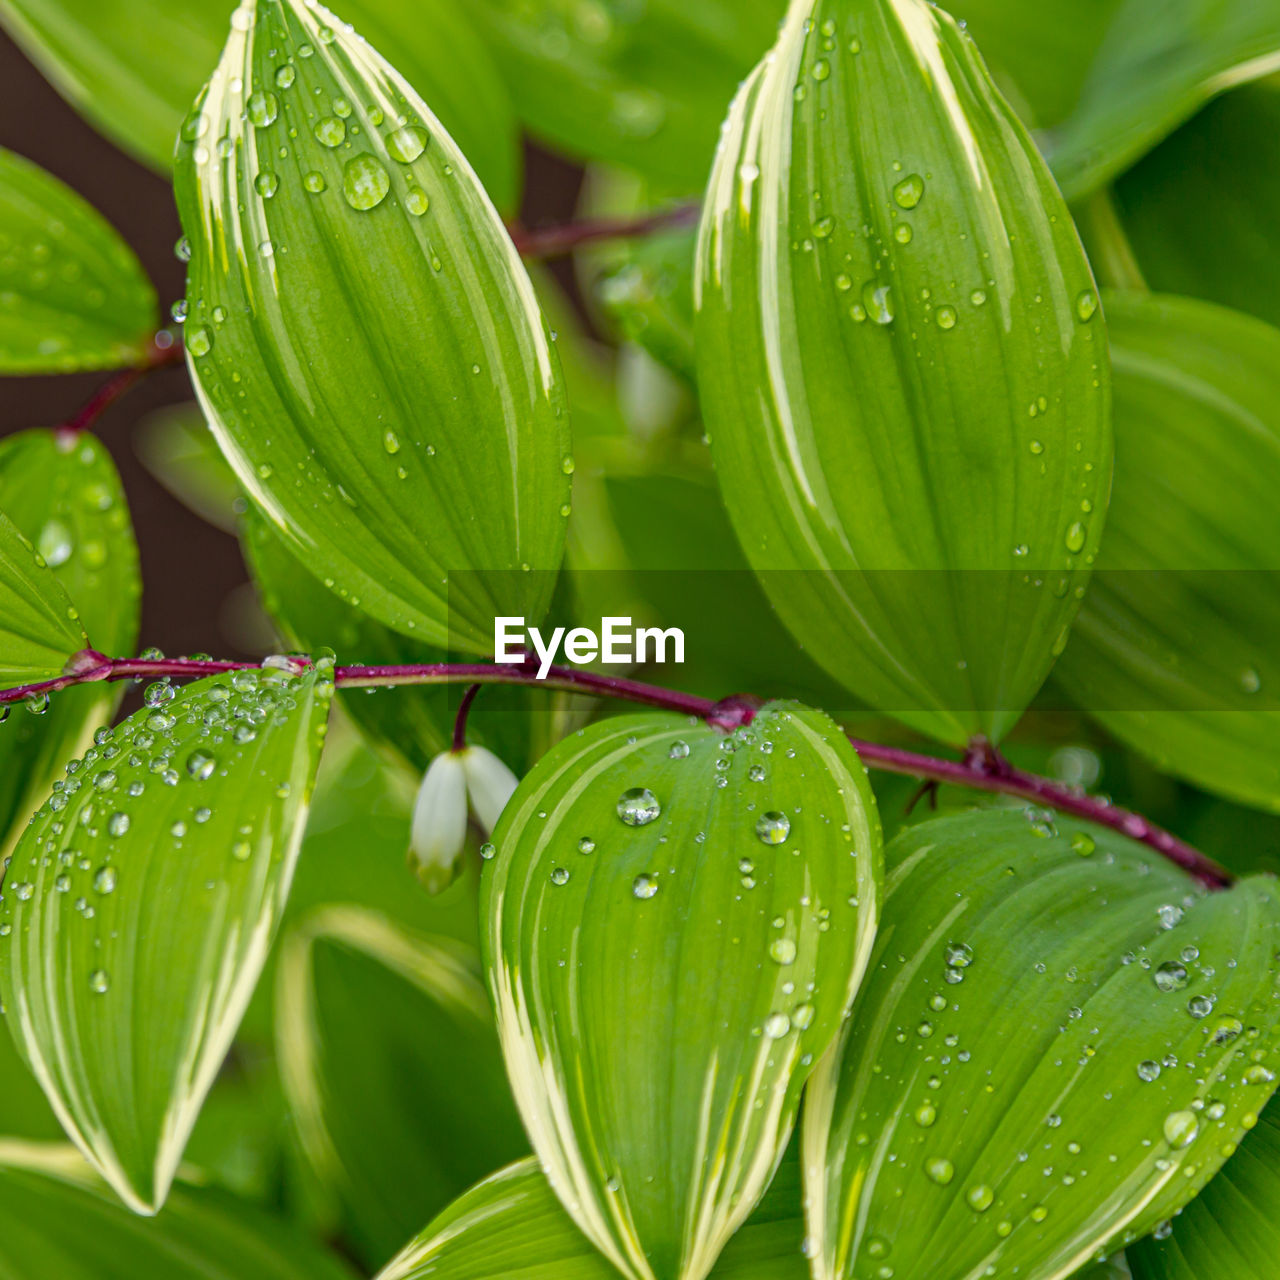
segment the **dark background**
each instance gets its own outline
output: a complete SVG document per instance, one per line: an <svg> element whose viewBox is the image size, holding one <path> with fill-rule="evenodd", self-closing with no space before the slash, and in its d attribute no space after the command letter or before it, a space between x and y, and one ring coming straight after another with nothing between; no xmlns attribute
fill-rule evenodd
<svg viewBox="0 0 1280 1280"><path fill-rule="evenodd" d="M229 597L248 580L235 540L206 524L165 491L138 461L133 448L134 425L155 410L192 399L185 367L156 371L104 413L93 429L112 451L128 495L141 553L144 586L141 646L156 645L169 655L208 651L227 658L252 656L237 646L237 628L227 626ZM34 161L62 180L100 211L132 246L157 288L163 318L184 290L184 270L173 252L180 228L169 183L116 149L75 114L4 33L0 33L0 144ZM99 373L0 380L0 437L31 427L56 425L68 419L111 375ZM580 170L530 145L526 150L526 180L522 222L531 227L566 221L571 216L581 181ZM572 285L562 269L562 282Z"/></svg>

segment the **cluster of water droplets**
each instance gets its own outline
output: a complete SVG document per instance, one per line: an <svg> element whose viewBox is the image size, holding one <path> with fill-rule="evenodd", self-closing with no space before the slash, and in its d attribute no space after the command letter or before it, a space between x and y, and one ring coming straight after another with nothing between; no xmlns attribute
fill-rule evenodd
<svg viewBox="0 0 1280 1280"><path fill-rule="evenodd" d="M291 795L290 777L268 777L258 763L269 732L287 727L300 706L299 675L306 669L297 659L275 654L258 669L242 669L182 692L165 677L147 685L142 709L114 728L100 727L84 757L69 762L6 865L0 905L0 938L23 926L22 905L53 898L66 906L68 918L90 923L95 950L104 950L116 936L114 915L103 911L142 857L192 857L191 841L215 830L224 862L223 879L258 852L271 853L270 817L255 790L246 803L243 790L262 777L279 800ZM332 654L317 657L316 699L331 697ZM112 981L106 967L95 967L87 977L92 993L106 994ZM142 851L128 838L141 831ZM284 752L282 768L290 769L292 753ZM147 650L143 658L160 659L158 650Z"/></svg>
<svg viewBox="0 0 1280 1280"><path fill-rule="evenodd" d="M876 1109L859 1111L853 1146L869 1148L884 1141L876 1128L881 1107L900 1105L904 1118L876 1160L901 1190L880 1195L909 1194L912 1182L953 1189L973 1214L975 1230L990 1230L994 1245L1028 1222L1034 1226L1074 1210L1075 1188L1087 1189L1112 1166L1141 1165L1150 1179L1203 1179L1254 1123L1275 1082L1273 1051L1275 982L1261 984L1252 1010L1223 1008L1223 984L1238 968L1234 957L1208 958L1203 937L1179 939L1196 920L1192 897L1155 904L1144 944L1112 959L1110 968L1070 964L1070 950L1058 947L1059 970L1041 960L1031 967L1048 1007L1063 1002L1056 1036L1046 1047L1047 1063L1063 1073L1057 1094L1012 1164L972 1165L969 1149L933 1139L942 1118L970 1117L987 1097L1000 1097L1003 1079L1017 1069L1004 1050L993 1056L979 1021L960 1018L970 984L985 998L1009 977L989 969L1007 953L1006 931L984 946L953 932L910 986L895 1012L890 1044L872 1066ZM1132 875L1136 889L1151 868L1096 856L1097 840L1086 832L1037 831L1106 874L1107 887L1093 887L1098 911L1114 915L1117 932L1135 927L1117 875ZM1153 1117L1149 1132L1109 1144L1108 1132L1072 1120L1096 1108L1097 1091L1116 1106L1117 1122L1128 1123L1139 1105ZM1090 999L1132 967L1133 1023L1104 1025ZM874 1210L860 1244L861 1276L890 1278L894 1273L894 1240L876 1231ZM1116 1078L1116 1054L1132 1053L1130 1084ZM889 973L918 960L901 952L882 961ZM1169 1014L1155 1021L1139 1012L1144 1001L1157 1015L1166 1000ZM1161 1052L1141 1053L1138 1047L1155 1035ZM885 1103L899 1087L909 1091L901 1103ZM1021 1108L1022 1100L1009 1093L1009 1108ZM1027 812L1034 829L1042 811ZM1152 1108L1142 1094L1156 1088ZM997 1262L987 1274L1003 1274Z"/></svg>

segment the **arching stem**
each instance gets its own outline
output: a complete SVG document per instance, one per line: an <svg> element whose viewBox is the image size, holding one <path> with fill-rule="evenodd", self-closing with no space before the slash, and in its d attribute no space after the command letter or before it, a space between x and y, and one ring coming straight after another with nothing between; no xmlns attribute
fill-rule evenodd
<svg viewBox="0 0 1280 1280"><path fill-rule="evenodd" d="M1019 798L1109 828L1150 847L1214 890L1232 884L1233 875L1206 855L1139 814L1044 777L1016 769L987 743L975 741L962 760L949 760L851 737L850 741L868 768L915 777L927 783L950 784ZM338 687L469 684L455 729L455 747L460 733L465 741L465 718L476 689L483 684L529 685L633 702L701 719L725 732L750 722L760 702L747 694L718 701L621 677L553 665L539 681L536 663L500 664L481 662L336 667L334 677ZM253 663L195 659L112 659L90 649L74 656L60 677L0 692L0 707L51 694L71 685L128 679L200 677L256 667Z"/></svg>

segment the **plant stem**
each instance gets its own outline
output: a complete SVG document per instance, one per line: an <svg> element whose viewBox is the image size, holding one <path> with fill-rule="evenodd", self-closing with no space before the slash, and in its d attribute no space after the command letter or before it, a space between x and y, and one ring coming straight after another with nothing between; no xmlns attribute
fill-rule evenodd
<svg viewBox="0 0 1280 1280"><path fill-rule="evenodd" d="M962 761L950 760L850 737L850 742L868 767L921 779L1017 797L1108 828L1150 847L1185 870L1210 889L1220 889L1234 882L1231 872L1139 814L1038 775L1016 769L983 740L976 740ZM701 719L725 731L750 722L759 701L742 695L718 701L623 678L553 665L539 681L535 662L519 664L449 663L336 667L335 685L346 688L464 683L470 685L458 722L465 727L465 711L480 684L525 685L630 701ZM0 692L0 707L53 693L76 684L133 679L200 677L257 667L255 663L196 659L114 659L87 649L70 660L65 674L53 679ZM455 726L455 745L466 729Z"/></svg>
<svg viewBox="0 0 1280 1280"><path fill-rule="evenodd" d="M543 259L566 255L581 246L604 240L642 237L662 231L691 225L700 213L697 203L689 202L631 217L603 218L528 230L516 225L510 229L513 242L522 256Z"/></svg>
<svg viewBox="0 0 1280 1280"><path fill-rule="evenodd" d="M180 362L183 357L183 345L162 329L152 341L142 363L116 372L86 401L83 406L56 430L60 438L73 440L82 432L91 428L106 410L151 372Z"/></svg>

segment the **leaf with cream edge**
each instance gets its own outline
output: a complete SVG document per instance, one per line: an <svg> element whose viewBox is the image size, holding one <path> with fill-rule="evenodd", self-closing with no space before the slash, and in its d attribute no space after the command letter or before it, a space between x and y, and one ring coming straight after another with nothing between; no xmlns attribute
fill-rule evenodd
<svg viewBox="0 0 1280 1280"><path fill-rule="evenodd" d="M1280 1114L1273 1103L1261 1114L1258 1125L1244 1138L1239 1150L1205 1189L1171 1224L1171 1230L1130 1248L1128 1255L1134 1280L1272 1280L1280 1247Z"/></svg>
<svg viewBox="0 0 1280 1280"><path fill-rule="evenodd" d="M702 1280L765 1190L787 1144L802 1088L815 1061L832 1042L862 974L879 914L880 824L864 769L839 728L822 713L789 703L771 703L731 735L671 714L624 717L599 723L561 742L534 767L505 809L482 880L481 918L486 966L511 1082L533 1145L557 1194L584 1233L623 1274L638 1280Z"/></svg>
<svg viewBox="0 0 1280 1280"><path fill-rule="evenodd" d="M1274 637L1280 633L1280 511L1274 498L1280 485L1280 329L1207 303L1147 294L1108 294L1116 394L1116 481L1099 568L1055 675L1074 701L1130 747L1197 785L1249 804L1280 812L1280 677Z"/></svg>
<svg viewBox="0 0 1280 1280"><path fill-rule="evenodd" d="M377 1276L377 1280L567 1280L616 1280L617 1271L585 1238L564 1211L535 1160L524 1160L494 1174L449 1206ZM788 1152L755 1211L731 1239L710 1274L711 1280L810 1280L803 1252L804 1233L798 1160Z"/></svg>
<svg viewBox="0 0 1280 1280"><path fill-rule="evenodd" d="M0 988L11 1033L69 1135L127 1204L138 1213L155 1213L164 1202L188 1136L250 998L287 898L332 696L332 665L319 664L296 677L276 669L233 673L201 681L132 715L85 755L23 833L5 877L0 924Z"/></svg>
<svg viewBox="0 0 1280 1280"><path fill-rule="evenodd" d="M5 232L4 256L0 258L0 374L60 373L104 369L142 361L159 322L155 291L128 245L100 214L68 187L35 164L0 147L0 222Z"/></svg>
<svg viewBox="0 0 1280 1280"><path fill-rule="evenodd" d="M0 507L35 545L78 610L96 648L113 655L131 654L138 639L140 593L138 556L125 495L109 454L97 440L86 433L70 439L48 429L20 432L0 442ZM6 854L66 761L84 751L93 728L110 720L124 687L102 683L61 691L41 716L15 715L0 729L0 857Z"/></svg>
<svg viewBox="0 0 1280 1280"><path fill-rule="evenodd" d="M1011 727L1046 675L1078 605L1100 534L1112 466L1105 333L1089 269L1068 212L1026 132L993 86L970 39L946 14L921 0L794 0L777 47L746 81L729 113L699 232L696 309L699 379L716 468L739 539L779 613L798 639L859 697L921 730L958 745L979 732L997 740Z"/></svg>
<svg viewBox="0 0 1280 1280"><path fill-rule="evenodd" d="M837 1049L825 1060L806 1097L803 1149L814 1280L850 1280L888 1264L899 1280L966 1280L988 1274L1058 1280L1150 1231L1194 1196L1222 1165L1276 1087L1280 900L1274 880L1258 877L1206 896L1186 875L1143 847L1110 832L1028 811L989 810L933 820L905 830L887 846L887 894L873 960Z"/></svg>
<svg viewBox="0 0 1280 1280"><path fill-rule="evenodd" d="M236 0L203 0L198 4L175 6L160 0L0 0L0 24L71 104L117 145L155 170L167 174L173 165L174 145L182 120L218 58ZM398 67L456 139L500 209L514 208L518 198L520 159L518 131L511 104L494 61L457 0L343 0L342 11L377 46L395 50Z"/></svg>
<svg viewBox="0 0 1280 1280"><path fill-rule="evenodd" d="M275 1005L277 1059L300 1145L326 1200L325 1235L343 1234L369 1264L380 1265L429 1219L482 1175L529 1150L506 1081L490 1006L474 949L449 939L412 932L375 911L352 905L332 905L311 913L282 940Z"/></svg>
<svg viewBox="0 0 1280 1280"><path fill-rule="evenodd" d="M68 659L85 647L87 640L76 609L45 560L8 517L0 511L0 688L11 688L60 676Z"/></svg>
<svg viewBox="0 0 1280 1280"><path fill-rule="evenodd" d="M1268 0L1124 0L1111 23L1075 109L1052 139L1051 158L1054 171L1068 199L1078 200L1115 178L1218 94L1280 71L1280 7Z"/></svg>
<svg viewBox="0 0 1280 1280"><path fill-rule="evenodd" d="M213 431L246 490L316 576L376 619L425 643L488 652L495 613L539 619L547 606L561 556L572 466L558 362L526 272L498 216L458 147L403 77L328 11L305 0L254 0L237 10L223 59L182 132L176 179L180 211L191 248L186 345L193 382Z"/></svg>

